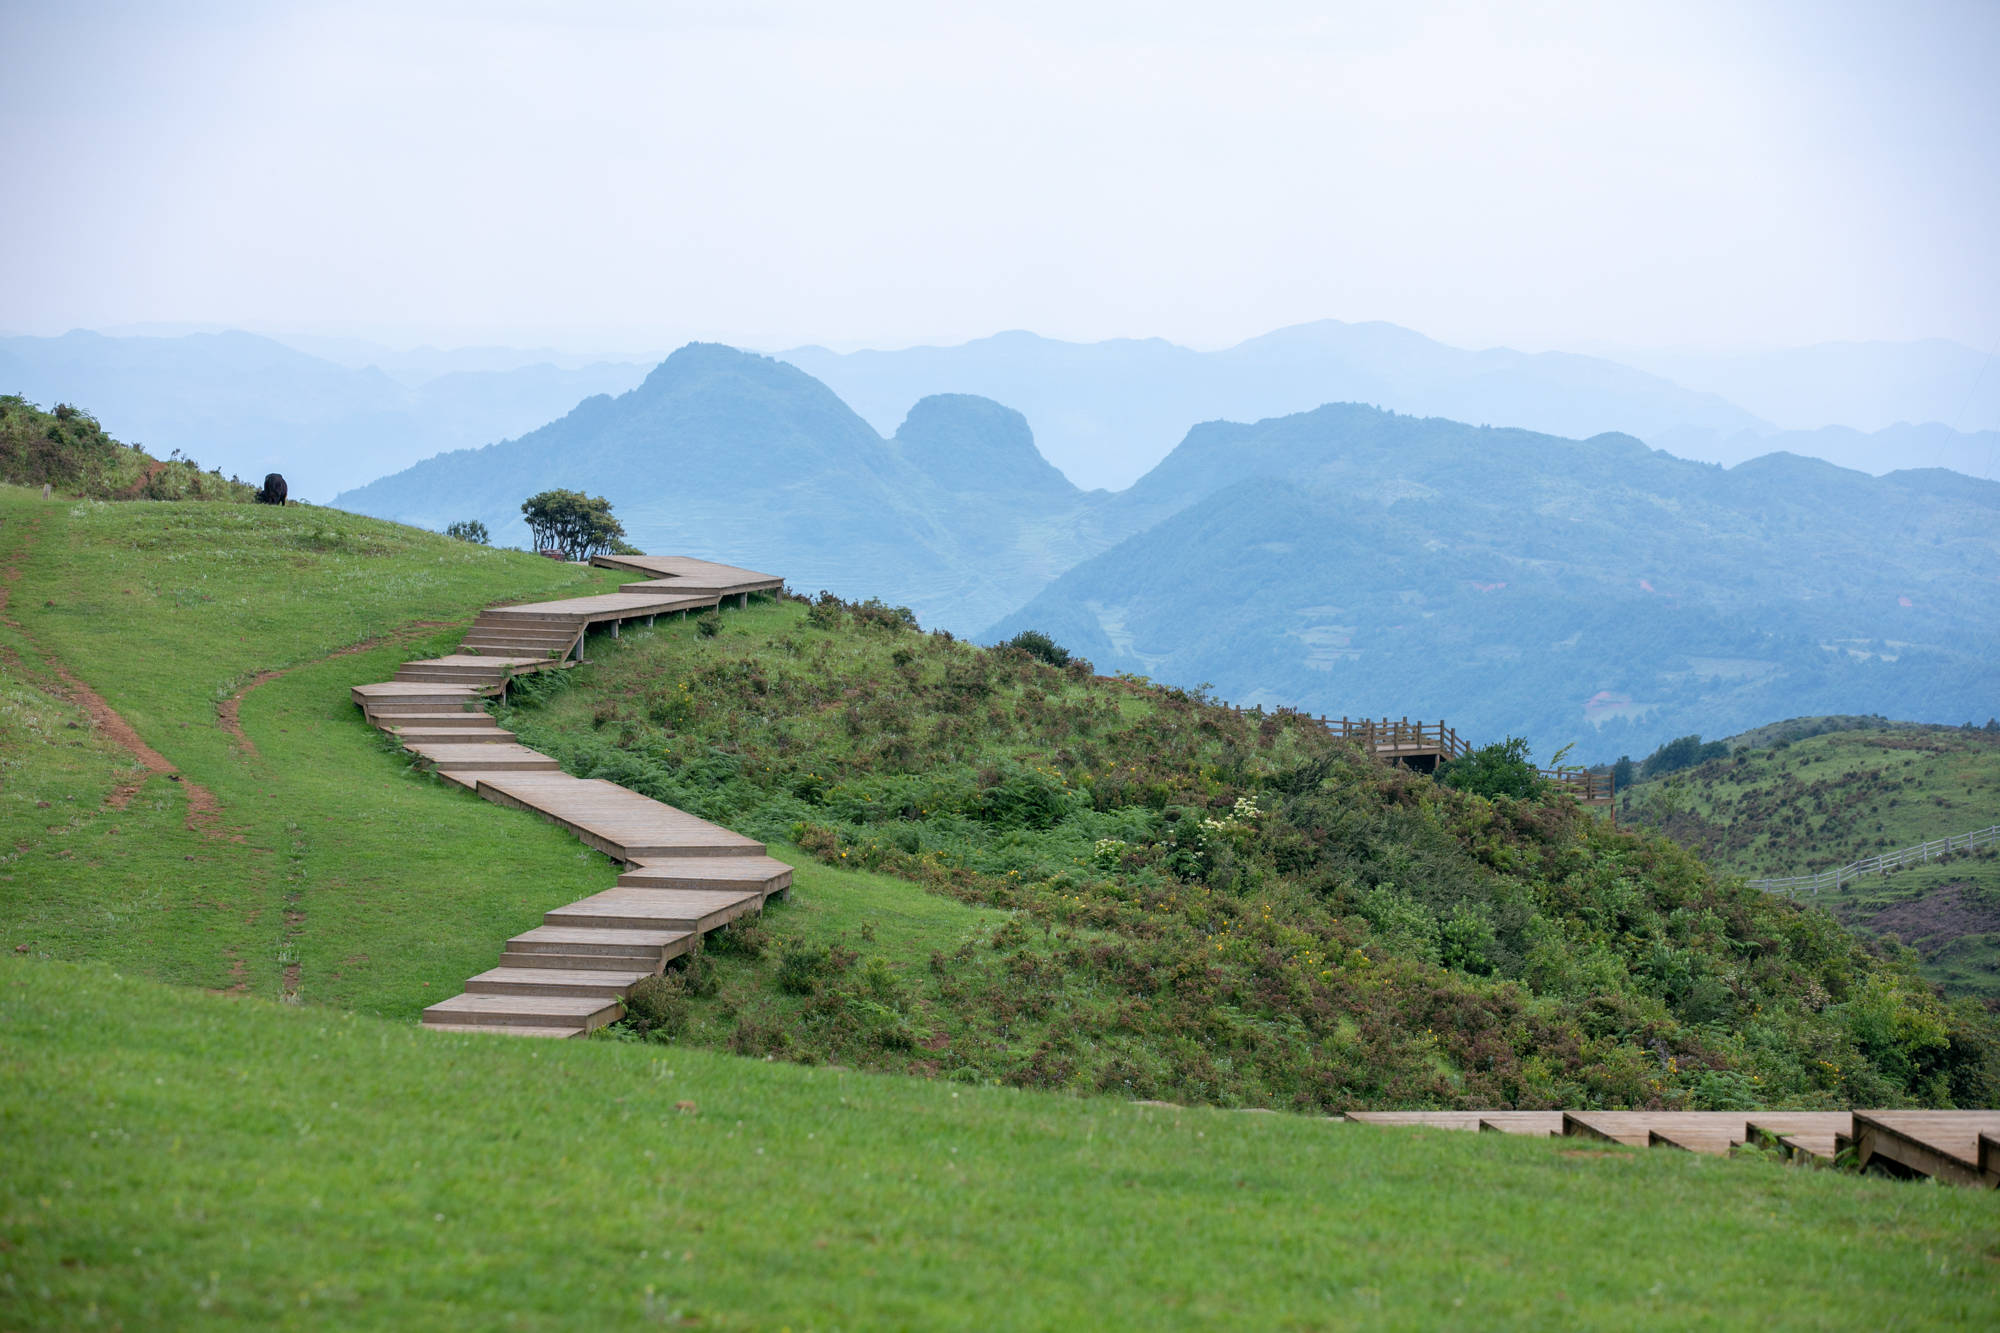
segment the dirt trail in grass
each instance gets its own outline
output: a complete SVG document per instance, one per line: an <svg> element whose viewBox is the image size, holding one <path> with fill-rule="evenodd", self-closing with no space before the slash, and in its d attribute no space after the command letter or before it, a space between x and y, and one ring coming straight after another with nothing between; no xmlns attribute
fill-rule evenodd
<svg viewBox="0 0 2000 1333"><path fill-rule="evenodd" d="M262 757L241 726L240 711L246 696L253 690L303 667L334 658L363 653L388 642L420 636L424 631L452 627L456 622L415 621L384 634L371 637L307 662L296 663L288 667L261 671L255 674L237 691L217 705L218 723L250 757Z"/></svg>
<svg viewBox="0 0 2000 1333"><path fill-rule="evenodd" d="M243 841L241 834L231 834L221 826L221 805L209 790L183 776L165 757L144 742L137 732L96 692L51 655L42 653L69 699L85 711L95 728L131 754L146 769L146 776L163 775L181 784L188 797L187 827L208 836ZM32 644L34 640L18 622L6 614L12 589L22 575L17 560L32 547L42 526L39 513L12 554L13 558L0 574L0 621ZM142 777L116 784L105 801L113 809L124 809L146 779Z"/></svg>

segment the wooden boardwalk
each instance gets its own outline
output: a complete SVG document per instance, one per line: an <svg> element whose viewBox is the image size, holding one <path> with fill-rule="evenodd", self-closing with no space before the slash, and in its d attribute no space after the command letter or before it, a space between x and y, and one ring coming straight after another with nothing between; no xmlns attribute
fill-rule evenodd
<svg viewBox="0 0 2000 1333"><path fill-rule="evenodd" d="M1632 1146L1655 1146L1719 1155L1750 1145L1776 1150L1795 1160L1828 1165L1846 1153L1855 1168L1992 1188L2000 1186L2000 1111L1874 1110L1801 1112L1782 1111L1681 1112L1546 1111L1349 1112L1346 1118L1357 1123L1464 1131L1479 1130L1586 1139Z"/></svg>
<svg viewBox="0 0 2000 1333"><path fill-rule="evenodd" d="M603 892L545 911L541 923L506 941L495 966L467 980L463 993L426 1008L422 1023L431 1029L551 1037L575 1037L618 1018L630 989L694 947L700 939L790 890L791 867L766 855L763 844L611 783L572 777L555 760L520 744L480 708L520 675L573 666L592 627L617 632L621 623L717 607L726 596L745 603L750 592L783 587L776 577L678 558L634 557L657 579L610 594L491 609L480 614L455 655L404 663L392 681L353 686L351 696L367 717L443 778L496 803L541 815L628 868Z"/></svg>
<svg viewBox="0 0 2000 1333"><path fill-rule="evenodd" d="M783 586L783 579L753 571L690 557L637 555L599 555L592 558L593 565L642 576L645 581L622 585L621 592L630 594L669 593L734 600L740 606L745 606L750 592L775 591Z"/></svg>

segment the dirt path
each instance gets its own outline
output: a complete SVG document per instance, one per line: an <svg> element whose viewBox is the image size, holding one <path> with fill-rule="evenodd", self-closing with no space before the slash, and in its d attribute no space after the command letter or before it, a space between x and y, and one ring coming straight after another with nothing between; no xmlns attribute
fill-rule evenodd
<svg viewBox="0 0 2000 1333"><path fill-rule="evenodd" d="M459 622L416 621L400 627L386 634L375 636L309 661L282 668L258 672L241 688L217 706L218 723L233 739L239 748L252 757L261 757L259 751L241 727L240 712L245 698L251 691L303 667L334 658L359 654L390 642L421 636L425 631L452 627Z"/></svg>
<svg viewBox="0 0 2000 1333"><path fill-rule="evenodd" d="M66 699L82 708L91 720L94 728L132 755L146 771L146 776L163 775L181 784L188 797L187 828L211 837L243 841L240 834L231 834L221 826L221 805L210 791L182 775L165 757L145 743L135 730L101 696L54 657L36 647L60 682ZM22 575L16 560L34 545L42 523L38 513L0 576L0 621L33 644L32 637L6 612L13 587ZM124 809L146 779L141 777L116 784L105 800L112 809Z"/></svg>

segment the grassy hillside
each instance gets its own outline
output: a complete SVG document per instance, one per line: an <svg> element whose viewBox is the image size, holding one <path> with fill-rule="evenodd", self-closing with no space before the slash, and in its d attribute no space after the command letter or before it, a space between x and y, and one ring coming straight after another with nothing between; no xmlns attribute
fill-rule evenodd
<svg viewBox="0 0 2000 1333"><path fill-rule="evenodd" d="M505 722L579 775L607 777L760 837L795 842L835 865L865 867L1014 919L962 921L888 947L876 922L784 914L671 987L659 1020L667 1033L740 1051L1039 1087L1326 1111L1355 1106L1732 1106L2000 1100L1992 1021L1971 1006L1945 1007L1902 966L1872 958L1827 915L1720 882L1671 842L1616 831L1568 801L1488 801L1367 760L1296 715L1240 715L1196 697L910 631L889 611L827 602L771 604L712 621L670 623L559 679L546 703L525 692Z"/></svg>
<svg viewBox="0 0 2000 1333"><path fill-rule="evenodd" d="M689 973L681 1041L543 1044L420 1033L409 1020L547 908L603 886L612 867L554 828L416 775L354 715L345 688L449 643L479 604L588 590L601 575L319 509L51 502L0 487L0 1326L625 1326L1227 1326L1866 1325L1986 1326L2000 1304L1986 1201L1976 1194L1595 1145L1371 1130L1300 1117L1132 1107L1128 1088L1089 1098L814 1065L813 1025L888 1068L932 1059L928 979L1027 998L1037 976L1058 1011L1106 982L1056 969L1099 940L1137 967L1185 934L1191 903L1151 891L1144 850L1117 856L1136 897L1122 916L1080 881L1070 921L1041 875L1054 829L965 830L965 874L948 864L929 892L853 819L890 789L832 769L802 833L835 861L876 860L879 871L824 865L800 854L794 898ZM595 678L545 708L550 720L664 650L721 674L687 679L698 708L733 674L749 699L785 690L786 671L740 671L757 633L795 637L803 608L785 604L596 647ZM1171 756L1230 750L1194 702L1120 687L1107 730L1138 726L1163 757L1120 778L1180 805L1229 792L1229 766L1169 769ZM867 625L837 607L806 631L864 670L899 653L964 650ZM1890 974L1856 971L1828 1010L1921 1026L1932 1012ZM1027 729L1046 724L1025 687L994 675L965 743L1002 749L989 704ZM1532 1006L1498 991L1459 993L1451 1017L1551 1031ZM722 1053L739 1002L753 1032L798 1034L792 1063ZM803 724L842 736L871 703L844 690ZM1249 948L1265 900L1212 893ZM1377 995L1402 996L1412 964L1369 954ZM1241 756L1304 757L1308 742L1277 727L1269 747L1239 736ZM1855 966L1812 917L1790 914L1827 952L1835 973ZM1439 847L1418 839L1400 873L1421 884ZM1248 995L1224 1019L1288 1028ZM1356 1009L1353 1040L1380 1043L1381 1009ZM1198 1023L1183 1049L1236 1060ZM1641 1002L1617 996L1586 1021L1614 1025ZM1397 787L1425 821L1441 817L1420 787ZM1228 834L1202 851L1208 877L1230 856ZM1052 788L1014 786L1029 813ZM101 696L137 733L120 738Z"/></svg>
<svg viewBox="0 0 2000 1333"><path fill-rule="evenodd" d="M126 445L108 435L93 416L65 403L46 412L17 395L0 395L0 482L32 487L48 484L63 496L101 499L216 500L243 502L254 498L255 486L205 470L192 460L175 455L167 460L156 459L138 445Z"/></svg>
<svg viewBox="0 0 2000 1333"><path fill-rule="evenodd" d="M0 625L0 764L0 946L90 961L189 985L298 998L405 1016L491 959L495 945L564 886L591 892L604 872L552 827L456 798L388 752L345 699L350 682L385 678L403 658L448 650L476 609L494 600L572 592L611 582L606 576L329 510L238 505L42 503L34 492L0 487L0 562L7 602ZM97 692L176 775L147 771L89 714L84 688Z"/></svg>
<svg viewBox="0 0 2000 1333"><path fill-rule="evenodd" d="M0 1323L12 1328L195 1327L1055 1327L1989 1327L2000 1309L1990 1198L1974 1190L1925 1188L1737 1160L1505 1136L1392 1131L1295 1117L1185 1111L744 1060L697 1050L442 1036L352 1014L203 996L86 968L4 957L0 970Z"/></svg>
<svg viewBox="0 0 2000 1333"><path fill-rule="evenodd" d="M1633 785L1621 799L1621 818L1663 831L1722 870L1754 877L1804 875L1883 852L2000 823L2000 731L1877 723L1791 739L1815 728L1808 719L1752 735L1728 757ZM1858 929L1914 947L1924 974L1953 991L2000 1003L2000 854L1989 848L1947 862L1868 877L1819 896L1824 906Z"/></svg>

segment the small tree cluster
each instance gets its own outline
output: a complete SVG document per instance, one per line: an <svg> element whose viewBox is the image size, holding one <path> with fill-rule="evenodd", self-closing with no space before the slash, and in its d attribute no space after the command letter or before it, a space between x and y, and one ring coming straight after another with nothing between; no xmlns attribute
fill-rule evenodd
<svg viewBox="0 0 2000 1333"><path fill-rule="evenodd" d="M1471 752L1442 766L1437 777L1443 785L1489 797L1503 795L1523 799L1535 796L1541 785L1541 779L1529 756L1528 744L1524 738L1510 737Z"/></svg>
<svg viewBox="0 0 2000 1333"><path fill-rule="evenodd" d="M1070 652L1041 630L1024 630L1004 643L1003 647L1019 651L1055 667L1065 667L1071 660Z"/></svg>
<svg viewBox="0 0 2000 1333"><path fill-rule="evenodd" d="M589 497L578 491L554 489L532 496L522 503L521 509L539 550L560 550L570 560L585 560L593 555L611 550L625 536L622 524L612 515L610 502L604 497Z"/></svg>
<svg viewBox="0 0 2000 1333"><path fill-rule="evenodd" d="M453 522L444 529L444 535L453 538L475 544L486 545L490 543L490 534L483 522L475 519Z"/></svg>

